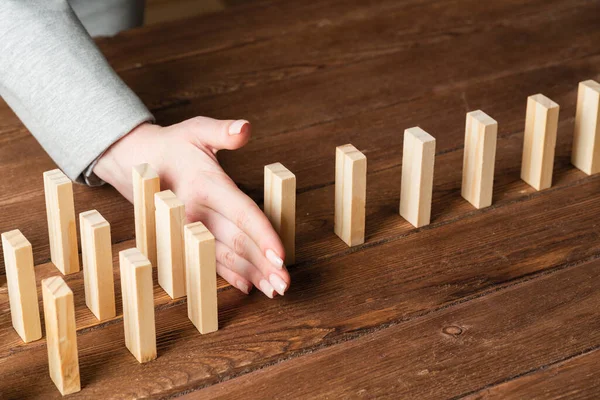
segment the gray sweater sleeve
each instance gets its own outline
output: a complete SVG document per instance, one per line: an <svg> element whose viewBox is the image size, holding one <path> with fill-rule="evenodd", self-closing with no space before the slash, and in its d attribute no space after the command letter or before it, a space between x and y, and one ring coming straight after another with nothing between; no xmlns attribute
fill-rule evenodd
<svg viewBox="0 0 600 400"><path fill-rule="evenodd" d="M90 183L84 171L91 170L90 166L109 146L141 123L153 120L152 116L137 96L126 86L109 65L72 10L66 0L0 0L0 94L55 162L71 179Z"/></svg>

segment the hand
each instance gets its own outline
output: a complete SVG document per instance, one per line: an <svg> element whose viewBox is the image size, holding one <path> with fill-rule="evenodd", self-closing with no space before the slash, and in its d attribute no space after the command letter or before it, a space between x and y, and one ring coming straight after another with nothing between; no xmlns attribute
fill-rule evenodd
<svg viewBox="0 0 600 400"><path fill-rule="evenodd" d="M282 260L285 256L283 245L273 227L257 205L241 191L220 166L216 157L217 152L222 149L235 150L245 145L250 140L250 123L244 120L219 120L203 117L196 117L165 128L144 122L109 148L99 160L94 169L96 175L113 186L131 202L133 198L131 171L133 166L147 162L157 171L161 180L161 190L171 189L185 205L187 222L202 221L216 238L217 273L247 295L254 285L272 299L276 292L283 295L291 282Z"/></svg>

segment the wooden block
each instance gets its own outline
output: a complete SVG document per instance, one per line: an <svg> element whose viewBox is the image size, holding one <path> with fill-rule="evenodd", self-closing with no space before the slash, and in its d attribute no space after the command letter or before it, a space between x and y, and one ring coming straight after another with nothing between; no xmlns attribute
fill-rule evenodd
<svg viewBox="0 0 600 400"><path fill-rule="evenodd" d="M74 304L73 293L60 275L42 280L42 289L48 358L50 377L63 396L80 391L80 380Z"/></svg>
<svg viewBox="0 0 600 400"><path fill-rule="evenodd" d="M552 183L552 178L559 112L559 105L542 94L538 94L528 97L527 105L521 173L521 178L530 185L538 190L549 188Z"/></svg>
<svg viewBox="0 0 600 400"><path fill-rule="evenodd" d="M367 176L367 158L351 144L336 147L335 205L334 232L349 246L354 246L364 243L365 233L366 176Z"/></svg>
<svg viewBox="0 0 600 400"><path fill-rule="evenodd" d="M147 164L143 164L133 167L132 175L133 179L133 187L135 222L136 246L149 260L154 267L157 265L155 216L154 194L160 192L160 182L158 174Z"/></svg>
<svg viewBox="0 0 600 400"><path fill-rule="evenodd" d="M288 266L295 262L295 224L296 202L296 179L295 175L280 163L276 163L265 166L264 171L264 212L279 235L283 243L286 255L285 262Z"/></svg>
<svg viewBox="0 0 600 400"><path fill-rule="evenodd" d="M156 229L158 282L172 299L186 296L185 269L185 261L183 231L185 223L185 208L183 202L178 199L172 191L166 190L155 194L156 218Z"/></svg>
<svg viewBox="0 0 600 400"><path fill-rule="evenodd" d="M216 272L215 238L201 222L196 222L185 226L186 273L188 316L200 333L204 334L216 331L218 327L218 318Z"/></svg>
<svg viewBox="0 0 600 400"><path fill-rule="evenodd" d="M571 162L575 166L589 175L600 172L600 83L592 80L579 82L575 123L575 128L572 155Z"/></svg>
<svg viewBox="0 0 600 400"><path fill-rule="evenodd" d="M44 172L44 186L48 226L51 261L64 275L74 273L80 270L79 264L74 202L72 184L71 180L63 173L58 169Z"/></svg>
<svg viewBox="0 0 600 400"><path fill-rule="evenodd" d="M492 205L494 170L497 135L497 122L482 111L479 110L468 113L466 119L465 142L463 166L462 191L461 192L462 196L478 209Z"/></svg>
<svg viewBox="0 0 600 400"><path fill-rule="evenodd" d="M405 130L404 137L402 169L401 191L399 212L402 217L416 227L419 227L430 224L435 153L436 140L432 136L418 126Z"/></svg>
<svg viewBox="0 0 600 400"><path fill-rule="evenodd" d="M80 230L82 250L82 256L84 275L85 296L86 304L99 321L116 317L112 253L110 225L97 210L80 213Z"/></svg>
<svg viewBox="0 0 600 400"><path fill-rule="evenodd" d="M156 343L156 334L152 275L152 267L146 256L138 248L133 248L119 252L124 327L126 347L141 364L157 358Z"/></svg>
<svg viewBox="0 0 600 400"><path fill-rule="evenodd" d="M40 339L42 335L37 292L32 251L32 246L22 233L18 229L1 234L5 265L6 275L12 325L21 338L26 343Z"/></svg>

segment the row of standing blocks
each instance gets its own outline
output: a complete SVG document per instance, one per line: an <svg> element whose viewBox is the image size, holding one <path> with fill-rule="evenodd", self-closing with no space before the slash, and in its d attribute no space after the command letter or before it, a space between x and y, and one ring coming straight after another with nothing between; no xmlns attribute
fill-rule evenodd
<svg viewBox="0 0 600 400"><path fill-rule="evenodd" d="M141 363L156 358L152 271L153 265L158 267L158 283L173 298L187 296L188 316L202 334L218 329L216 282L215 238L201 222L186 225L184 204L170 191L160 191L159 176L145 163L133 169L136 248L119 252L126 346ZM42 281L42 288L51 377L63 395L79 390L79 383L73 294L61 277L53 277ZM110 225L96 210L80 213L80 225L86 304L99 320L115 317L115 308ZM420 227L430 223L435 151L435 139L419 127L406 129L404 136L399 214L414 226ZM364 243L367 165L365 155L349 144L337 147L335 163L335 208L334 231L349 247ZM31 245L19 230L2 234L13 326L25 342L40 339L41 331ZM559 105L538 93L527 100L521 179L540 191L551 186L558 121ZM461 195L478 209L491 205L492 199L497 130L497 122L481 111L467 113ZM44 180L51 255L51 260L63 274L78 272L79 268L72 183L60 170L44 172ZM294 264L295 251L296 177L280 163L265 166L264 185L264 211L281 238L286 252L286 265ZM600 173L600 84L592 80L579 83L572 156L572 164L588 174Z"/></svg>

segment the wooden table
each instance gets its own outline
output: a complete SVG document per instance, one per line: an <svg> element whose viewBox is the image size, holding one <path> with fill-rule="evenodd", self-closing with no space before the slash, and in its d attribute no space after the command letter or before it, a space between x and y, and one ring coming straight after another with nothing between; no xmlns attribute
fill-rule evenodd
<svg viewBox="0 0 600 400"><path fill-rule="evenodd" d="M287 296L270 300L256 291L247 297L219 280L219 332L202 337L187 318L185 300L172 301L155 285L158 360L140 366L124 346L118 266L115 262L118 318L99 324L85 306L81 273L65 277L75 294L82 391L72 398L118 398L170 396L248 398L512 398L599 397L600 388L600 176L588 176L569 165L578 81L600 78L600 2L589 1L515 0L496 2L469 1L319 0L312 1L254 0L213 15L132 31L98 43L116 70L152 110L161 124L170 124L195 115L252 120L255 135L244 150L221 154L222 164L244 191L262 204L263 165L281 161L297 175L297 264L290 267L293 282ZM50 263L41 172L55 166L6 106L0 106L0 232L19 228L33 243L37 280L59 273ZM24 345L10 326L6 279L0 274L0 398L60 397L48 375L45 340ZM418 125L438 138L431 225L416 230L397 214L403 129ZM366 244L350 249L333 233L334 148L351 142L368 156ZM519 179L526 97L541 92L561 105L553 187L539 193ZM499 122L493 206L478 211L460 197L465 113L480 108ZM133 208L110 187L92 188L75 188L76 212L96 208L111 222L115 252L133 246Z"/></svg>

